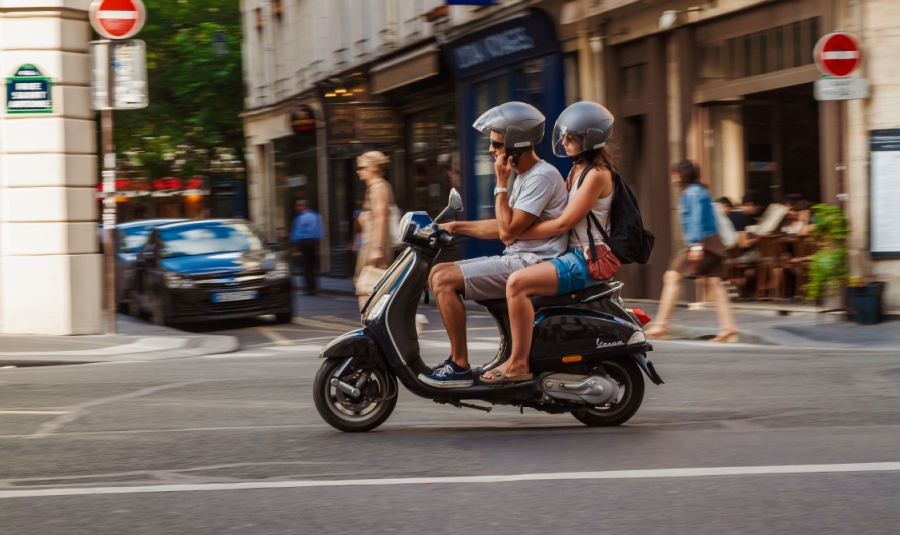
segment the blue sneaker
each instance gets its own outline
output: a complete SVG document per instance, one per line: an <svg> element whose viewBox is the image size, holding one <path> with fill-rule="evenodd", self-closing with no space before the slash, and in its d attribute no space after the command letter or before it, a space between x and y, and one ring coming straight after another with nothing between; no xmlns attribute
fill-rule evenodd
<svg viewBox="0 0 900 535"><path fill-rule="evenodd" d="M472 373L470 369L464 369L450 360L447 364L437 369L429 375L419 374L418 378L425 383L433 387L442 388L469 387L473 385L474 381Z"/></svg>
<svg viewBox="0 0 900 535"><path fill-rule="evenodd" d="M434 366L431 367L431 371L432 373L444 367L453 361L451 357L447 357L446 359L439 363Z"/></svg>

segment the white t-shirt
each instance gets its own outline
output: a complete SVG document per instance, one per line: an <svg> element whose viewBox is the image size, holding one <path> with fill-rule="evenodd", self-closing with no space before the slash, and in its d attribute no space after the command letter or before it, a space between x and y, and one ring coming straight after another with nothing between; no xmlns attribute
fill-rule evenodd
<svg viewBox="0 0 900 535"><path fill-rule="evenodd" d="M509 198L509 207L537 216L536 223L557 218L563 213L568 199L565 182L557 169L546 161L540 160L531 169L515 178ZM550 238L527 240L517 240L504 250L504 254L531 253L544 259L557 257L565 252L568 241L566 234Z"/></svg>

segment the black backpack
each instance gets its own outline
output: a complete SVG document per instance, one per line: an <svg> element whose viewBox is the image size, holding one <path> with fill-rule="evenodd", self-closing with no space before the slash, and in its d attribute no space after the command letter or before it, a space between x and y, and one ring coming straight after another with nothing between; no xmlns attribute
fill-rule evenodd
<svg viewBox="0 0 900 535"><path fill-rule="evenodd" d="M655 234L644 228L637 198L625 181L615 169L609 169L613 176L614 192L612 197L609 218L609 234L599 225L599 229L604 238L605 242L623 265L632 263L645 264L649 261L655 240ZM580 176L578 186L580 186L592 166L587 166Z"/></svg>

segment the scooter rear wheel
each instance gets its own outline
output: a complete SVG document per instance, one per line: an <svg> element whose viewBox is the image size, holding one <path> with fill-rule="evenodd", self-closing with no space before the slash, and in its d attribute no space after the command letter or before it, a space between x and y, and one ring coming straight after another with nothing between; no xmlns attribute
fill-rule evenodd
<svg viewBox="0 0 900 535"><path fill-rule="evenodd" d="M397 402L397 382L395 377L373 362L361 359L350 359L350 363L342 370L338 379L343 383L360 389L360 395L355 397L331 385L332 379L347 360L335 359L328 359L321 366L314 379L314 400L316 408L322 418L332 427L345 432L364 432L374 429L386 421L393 411Z"/></svg>
<svg viewBox="0 0 900 535"><path fill-rule="evenodd" d="M602 369L594 370L601 374L605 371L611 379L617 381L619 388L619 396L610 404L572 412L573 416L579 421L588 426L594 427L609 426L618 426L629 420L637 411L641 405L645 389L644 380L641 370L631 358L627 357L617 357L604 362Z"/></svg>

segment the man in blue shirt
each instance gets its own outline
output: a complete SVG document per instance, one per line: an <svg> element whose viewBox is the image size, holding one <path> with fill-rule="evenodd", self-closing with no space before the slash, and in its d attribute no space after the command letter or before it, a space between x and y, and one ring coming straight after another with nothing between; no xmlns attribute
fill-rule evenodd
<svg viewBox="0 0 900 535"><path fill-rule="evenodd" d="M319 246L320 240L324 237L321 216L314 211L309 209L306 199L300 199L295 202L295 210L298 214L294 220L290 236L290 240L296 250L301 256L301 263L305 279L307 295L316 295L316 274L318 267Z"/></svg>

